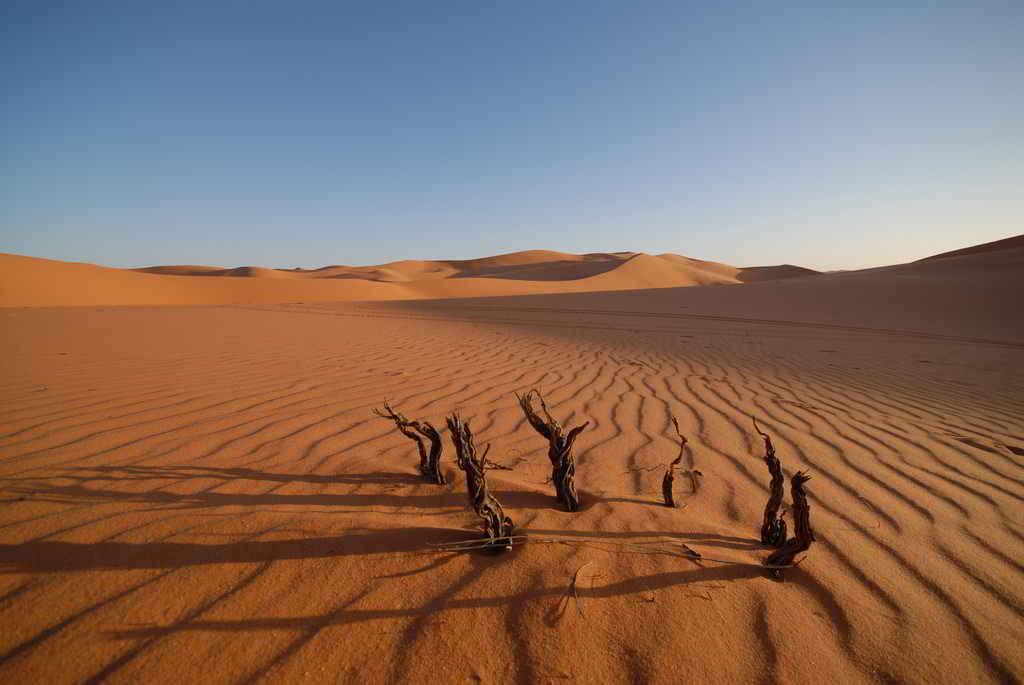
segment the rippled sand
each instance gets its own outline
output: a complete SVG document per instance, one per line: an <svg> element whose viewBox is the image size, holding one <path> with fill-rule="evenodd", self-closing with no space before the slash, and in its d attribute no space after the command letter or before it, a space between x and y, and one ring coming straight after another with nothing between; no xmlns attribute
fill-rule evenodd
<svg viewBox="0 0 1024 685"><path fill-rule="evenodd" d="M1024 337L1010 275L993 280L961 303L921 275L867 307L865 277L825 289L793 283L448 301L238 306L5 309L0 400L0 677L4 682L235 682L259 680L302 682L864 682L1012 682L1024 675L1024 506ZM490 486L530 542L498 556L438 552L430 545L478 536L446 435L446 487L427 484L418 474L414 445L370 412L386 398L398 411L439 424L457 408L503 469L489 472ZM768 553L757 540L769 480L752 417L772 435L786 474L807 469L815 544L799 565L773 581L758 564ZM576 443L581 512L562 512L554 500L544 442L525 422L513 393L537 387L557 418L591 424ZM685 465L705 474L695 495L685 477L675 479L679 510L660 505L663 468L677 453L671 415L691 441ZM689 561L679 543L719 561Z"/></svg>

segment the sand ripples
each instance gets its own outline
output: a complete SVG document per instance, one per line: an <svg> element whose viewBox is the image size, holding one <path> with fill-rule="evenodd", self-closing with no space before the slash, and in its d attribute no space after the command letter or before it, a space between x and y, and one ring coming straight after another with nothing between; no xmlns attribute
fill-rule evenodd
<svg viewBox="0 0 1024 685"><path fill-rule="evenodd" d="M1008 344L779 322L535 307L514 310L432 303L413 308L321 305L213 309L125 310L120 325L152 328L148 346L88 339L68 344L70 359L32 361L5 379L0 426L0 616L8 627L0 643L0 674L7 680L138 680L169 659L186 679L250 681L266 678L365 682L476 679L531 682L573 677L598 681L724 679L949 680L1014 681L1021 673L1023 567L1024 431L1019 373L993 386L983 380L1022 352ZM474 536L459 479L442 489L418 479L410 443L369 412L385 398L406 414L439 424L453 408L472 420L479 442L493 442L492 459L513 469L492 471L492 489L527 533L571 538L572 544L528 544L501 558L425 553L425 543ZM806 560L778 584L750 565L766 555L756 540L768 480L750 418L772 433L786 474L809 469L812 517L818 540ZM568 515L554 503L544 446L526 425L512 393L539 386L556 417L592 425L577 442L582 512ZM680 511L659 506L662 468L675 454L671 415L690 438L692 464L704 473L702 488ZM681 556L638 552L636 546L667 541L740 563L697 565ZM205 334L192 345L161 341L160 333L184 326ZM566 594L574 574L588 561L576 594ZM59 657L74 645L73 664Z"/></svg>

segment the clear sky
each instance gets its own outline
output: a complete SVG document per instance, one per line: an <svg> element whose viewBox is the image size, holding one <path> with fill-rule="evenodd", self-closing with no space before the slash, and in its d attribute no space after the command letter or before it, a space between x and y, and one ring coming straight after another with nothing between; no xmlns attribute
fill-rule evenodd
<svg viewBox="0 0 1024 685"><path fill-rule="evenodd" d="M792 2L464 1L204 1L3 0L0 14L0 251L117 266L187 263L287 267L377 263L400 259L470 258L520 250L671 252L745 266L788 262L821 269L854 268L894 263L1024 232L1024 1Z"/></svg>

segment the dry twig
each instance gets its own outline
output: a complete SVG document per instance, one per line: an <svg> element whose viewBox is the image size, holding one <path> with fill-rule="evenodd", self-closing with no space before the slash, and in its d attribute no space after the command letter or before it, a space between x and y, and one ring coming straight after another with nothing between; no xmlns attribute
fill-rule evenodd
<svg viewBox="0 0 1024 685"><path fill-rule="evenodd" d="M799 471L791 476L791 497L793 502L794 532L794 537L790 539L780 548L767 557L764 562L765 566L773 567L771 572L776 577L780 577L781 567L786 567L794 565L794 559L797 554L807 551L815 539L811 527L809 517L809 506L803 485L812 477L804 472Z"/></svg>
<svg viewBox="0 0 1024 685"><path fill-rule="evenodd" d="M579 500L574 481L575 471L575 458L572 453L573 444L578 436L589 424L588 422L571 429L566 434L560 423L551 416L540 392L534 388L522 396L516 395L525 416L532 427L549 442L549 459L552 465L552 481L555 486L557 500L565 505L569 511L574 512L579 509ZM542 418L534 409L532 401L534 395L537 395L544 417Z"/></svg>
<svg viewBox="0 0 1024 685"><path fill-rule="evenodd" d="M483 529L488 541L487 548L492 550L511 549L512 543L510 536L514 526L512 519L504 514L502 506L490 492L486 480L487 454L491 448L489 444L485 447L483 455L477 456L469 421L463 422L457 412L446 419L455 447L458 466L465 472L469 502L475 513L482 519Z"/></svg>
<svg viewBox="0 0 1024 685"><path fill-rule="evenodd" d="M666 506L674 508L676 506L673 495L673 485L675 476L674 469L683 459L685 447L688 441L686 437L681 434L676 417L672 414L672 422L680 442L678 455L668 466L663 479L662 487L664 502Z"/></svg>
<svg viewBox="0 0 1024 685"><path fill-rule="evenodd" d="M766 452L764 458L771 475L770 496L765 508L761 533L761 540L763 544L779 547L785 543L787 534L787 527L783 515L778 514L784 494L784 477L779 459L775 455L775 450L770 437L760 430L755 417L754 422L755 431L764 439Z"/></svg>
<svg viewBox="0 0 1024 685"><path fill-rule="evenodd" d="M446 481L440 469L440 459L443 449L443 445L440 434L430 422L409 421L404 415L395 412L385 400L383 410L377 409L373 410L376 415L393 421L399 431L408 438L416 442L420 458L419 471L432 482L439 485L444 485ZM428 453L423 437L430 441L430 448Z"/></svg>

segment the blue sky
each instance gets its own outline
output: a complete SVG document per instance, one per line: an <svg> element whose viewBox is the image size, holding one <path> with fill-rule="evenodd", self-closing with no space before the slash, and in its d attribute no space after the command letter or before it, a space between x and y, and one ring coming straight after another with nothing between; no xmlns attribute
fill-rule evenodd
<svg viewBox="0 0 1024 685"><path fill-rule="evenodd" d="M0 86L7 102L0 111L0 251L118 266L184 263L313 267L332 263L369 264L400 259L468 258L519 250L672 252L744 266L790 262L823 270L891 264L1024 232L1024 2L949 2L507 2L106 2L86 2L3 2L0 6Z"/></svg>

